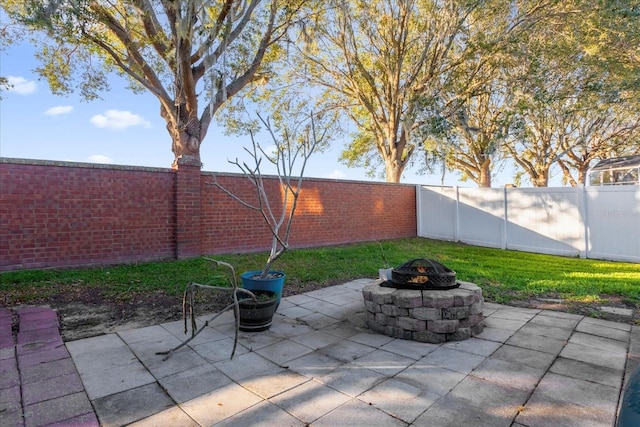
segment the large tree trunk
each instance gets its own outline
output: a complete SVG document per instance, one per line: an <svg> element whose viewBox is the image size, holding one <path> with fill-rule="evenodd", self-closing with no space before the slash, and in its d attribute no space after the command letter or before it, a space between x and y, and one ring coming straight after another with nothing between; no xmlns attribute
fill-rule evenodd
<svg viewBox="0 0 640 427"><path fill-rule="evenodd" d="M480 165L479 172L478 182L477 183L479 187L490 188L492 184L491 181L492 180L491 173L490 164L491 166L491 162L488 158Z"/></svg>
<svg viewBox="0 0 640 427"><path fill-rule="evenodd" d="M394 159L385 159L385 170L386 182L393 183L400 183L404 169L404 163L398 161Z"/></svg>
<svg viewBox="0 0 640 427"><path fill-rule="evenodd" d="M167 130L172 140L172 151L174 154L174 160L172 164L172 168L176 169L178 159L188 160L188 164L201 164L200 153L200 147L204 136L203 127L209 124L203 123L193 114L188 114L185 104L179 106L173 111L167 111L165 108L161 108L161 115L165 120Z"/></svg>

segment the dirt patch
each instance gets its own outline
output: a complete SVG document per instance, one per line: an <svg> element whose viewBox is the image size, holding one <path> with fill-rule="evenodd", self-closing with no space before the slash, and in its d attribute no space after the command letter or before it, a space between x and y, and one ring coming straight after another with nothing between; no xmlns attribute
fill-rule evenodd
<svg viewBox="0 0 640 427"><path fill-rule="evenodd" d="M29 305L46 306L56 310L59 316L62 336L65 341L71 341L128 329L144 327L182 319L182 296L171 295L164 292L157 292L135 295L125 301L109 298L92 289L76 289L72 292L67 292L40 300L30 301ZM228 305L229 297L226 293L209 294L199 293L196 299L196 315L203 315L219 312ZM328 285L323 285L312 283L304 286L285 285L282 296L288 296L311 291ZM5 301L6 307L15 308L25 305L9 304Z"/></svg>

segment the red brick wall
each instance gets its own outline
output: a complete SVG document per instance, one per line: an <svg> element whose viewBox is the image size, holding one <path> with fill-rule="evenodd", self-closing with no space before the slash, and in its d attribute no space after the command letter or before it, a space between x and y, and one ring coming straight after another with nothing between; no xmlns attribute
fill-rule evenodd
<svg viewBox="0 0 640 427"><path fill-rule="evenodd" d="M290 247L309 247L416 236L416 211L415 186L353 181L342 181L307 178L303 182L290 239ZM270 249L271 235L259 213L251 211L212 185L214 175L204 172L202 176L203 187L202 222L202 253L247 252ZM227 174L218 174L216 180L232 192L252 202L256 201L253 188L246 178ZM272 196L282 194L276 178L266 180L274 207L281 206L281 198Z"/></svg>
<svg viewBox="0 0 640 427"><path fill-rule="evenodd" d="M182 166L177 170L9 159L0 159L0 271L35 268L98 265L190 257L211 253L250 252L269 249L271 238L259 214L242 206L212 185L213 175L190 166ZM416 236L416 203L414 186L316 179L305 179L290 241L292 247L308 247ZM218 174L218 181L233 191L250 199L254 192L244 177L232 174ZM277 180L267 178L267 186L272 194L281 195Z"/></svg>

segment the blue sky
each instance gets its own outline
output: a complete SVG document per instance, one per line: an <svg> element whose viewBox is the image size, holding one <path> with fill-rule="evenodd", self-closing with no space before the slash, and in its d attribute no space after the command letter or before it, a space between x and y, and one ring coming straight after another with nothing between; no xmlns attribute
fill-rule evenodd
<svg viewBox="0 0 640 427"><path fill-rule="evenodd" d="M82 101L79 95L55 96L33 70L38 66L32 45L22 43L0 52L0 75L7 77L14 86L12 90L3 93L0 102L0 156L4 157L158 167L169 168L172 162L171 141L160 116L158 100L150 94L133 94L126 89L126 82L116 75L111 78L111 90L101 95L103 99L90 102ZM242 147L250 144L248 137L226 136L214 120L201 148L201 157L204 171L227 172L238 172L237 167L228 163L229 159L249 160ZM305 175L311 177L372 181L361 168L349 168L338 161L344 142L337 141L332 147L321 153L315 153L310 160ZM402 182L432 185L441 185L441 174L420 175L411 170L405 172ZM443 184L476 187L472 182L460 183L455 173L447 172ZM510 181L507 176L494 180L494 186L500 186Z"/></svg>

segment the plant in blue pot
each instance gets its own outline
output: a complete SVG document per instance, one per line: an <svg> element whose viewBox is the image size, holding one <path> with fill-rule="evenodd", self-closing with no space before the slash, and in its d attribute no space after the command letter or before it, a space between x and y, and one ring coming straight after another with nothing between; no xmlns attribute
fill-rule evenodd
<svg viewBox="0 0 640 427"><path fill-rule="evenodd" d="M250 200L246 197L241 197L224 186L214 177L213 184L224 193L246 207L259 213L271 233L271 248L265 265L261 268L241 274L242 288L252 291L275 291L279 305L286 276L284 272L272 268L273 263L289 248L289 241L292 225L302 186L304 171L310 157L326 135L326 131L319 136L315 127L317 116L311 114L309 118L293 126L286 127L282 125L274 127L270 121L258 116L272 140L268 152L256 140L253 132L251 132L252 149L245 148L251 159L250 164L236 160L229 163L236 165L250 182L253 193ZM274 166L277 174L265 179L261 167L264 158ZM267 181L277 179L279 191L273 191L273 186L269 189Z"/></svg>

